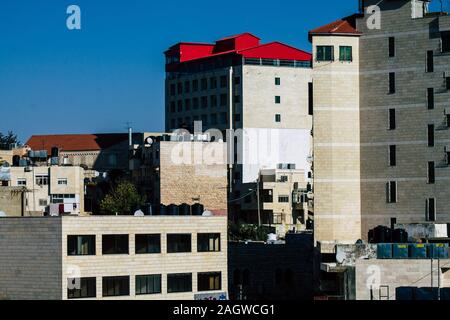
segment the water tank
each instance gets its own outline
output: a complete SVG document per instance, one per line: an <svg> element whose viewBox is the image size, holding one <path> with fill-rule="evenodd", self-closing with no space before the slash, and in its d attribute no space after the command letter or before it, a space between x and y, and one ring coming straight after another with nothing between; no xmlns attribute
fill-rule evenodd
<svg viewBox="0 0 450 320"><path fill-rule="evenodd" d="M272 242L277 241L277 235L273 233L271 233L267 235L267 242Z"/></svg>
<svg viewBox="0 0 450 320"><path fill-rule="evenodd" d="M167 214L169 215L173 215L178 216L179 214L179 207L176 205L172 204L168 206L167 207Z"/></svg>
<svg viewBox="0 0 450 320"><path fill-rule="evenodd" d="M179 206L179 215L186 216L190 215L190 211L191 209L190 205L189 205L185 203Z"/></svg>
<svg viewBox="0 0 450 320"><path fill-rule="evenodd" d="M377 244L377 259L392 259L393 253L392 248L392 244Z"/></svg>
<svg viewBox="0 0 450 320"><path fill-rule="evenodd" d="M429 257L435 259L448 259L449 257L449 246L448 244L444 244L432 243L433 244L429 244Z"/></svg>
<svg viewBox="0 0 450 320"><path fill-rule="evenodd" d="M59 155L59 151L58 147L52 147L51 150L51 156L52 158L60 156Z"/></svg>
<svg viewBox="0 0 450 320"><path fill-rule="evenodd" d="M427 259L428 248L427 244L410 244L409 247L409 254L410 258L415 259Z"/></svg>
<svg viewBox="0 0 450 320"><path fill-rule="evenodd" d="M377 226L373 231L373 242L376 243L388 243L392 242L391 232L390 228L389 228L385 226Z"/></svg>
<svg viewBox="0 0 450 320"><path fill-rule="evenodd" d="M204 206L200 204L197 203L197 204L192 205L192 215L197 216L201 216L203 214L204 210Z"/></svg>
<svg viewBox="0 0 450 320"><path fill-rule="evenodd" d="M159 208L159 215L164 216L168 214L167 209L167 207L165 205L161 204Z"/></svg>
<svg viewBox="0 0 450 320"><path fill-rule="evenodd" d="M409 257L409 248L408 244L393 244L393 258L396 259L408 259Z"/></svg>
<svg viewBox="0 0 450 320"><path fill-rule="evenodd" d="M396 229L393 231L392 238L392 242L397 243L408 243L408 233L403 229Z"/></svg>

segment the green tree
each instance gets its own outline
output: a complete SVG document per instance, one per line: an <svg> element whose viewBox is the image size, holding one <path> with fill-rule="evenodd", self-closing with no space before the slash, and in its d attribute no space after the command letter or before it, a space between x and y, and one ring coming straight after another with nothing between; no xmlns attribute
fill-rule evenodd
<svg viewBox="0 0 450 320"><path fill-rule="evenodd" d="M1 131L0 134L0 149L9 149L11 144L19 144L20 142L16 134L15 135L12 131L8 131L8 132L5 136Z"/></svg>
<svg viewBox="0 0 450 320"><path fill-rule="evenodd" d="M130 182L126 181L121 181L102 201L100 204L101 213L107 215L129 215L133 214L135 210L139 209L145 202L145 197L141 196L138 192L134 184Z"/></svg>

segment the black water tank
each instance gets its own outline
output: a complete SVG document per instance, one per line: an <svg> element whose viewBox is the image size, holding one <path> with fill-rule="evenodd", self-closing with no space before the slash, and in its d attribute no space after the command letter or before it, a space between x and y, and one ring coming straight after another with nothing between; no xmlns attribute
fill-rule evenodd
<svg viewBox="0 0 450 320"><path fill-rule="evenodd" d="M164 216L168 215L167 214L167 207L165 205L161 204L159 208L159 215Z"/></svg>
<svg viewBox="0 0 450 320"><path fill-rule="evenodd" d="M168 206L167 207L168 215L172 215L177 216L179 215L179 207L176 205L172 204Z"/></svg>
<svg viewBox="0 0 450 320"><path fill-rule="evenodd" d="M201 204L195 204L193 205L192 206L192 215L199 216L201 216L203 214L204 210L204 206Z"/></svg>
<svg viewBox="0 0 450 320"><path fill-rule="evenodd" d="M190 215L191 213L191 209L190 205L189 205L185 203L184 203L179 206L179 215L186 216Z"/></svg>
<svg viewBox="0 0 450 320"><path fill-rule="evenodd" d="M373 243L389 243L392 241L391 230L391 229L385 226L377 226L377 227L373 229Z"/></svg>
<svg viewBox="0 0 450 320"><path fill-rule="evenodd" d="M397 243L408 243L408 233L403 229L395 229L393 232L392 238L392 242Z"/></svg>

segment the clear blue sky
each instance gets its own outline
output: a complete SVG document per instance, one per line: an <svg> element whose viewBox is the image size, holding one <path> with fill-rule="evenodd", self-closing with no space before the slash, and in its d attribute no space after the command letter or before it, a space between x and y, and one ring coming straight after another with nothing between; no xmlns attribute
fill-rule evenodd
<svg viewBox="0 0 450 320"><path fill-rule="evenodd" d="M265 42L277 40L310 51L310 45L307 39L308 30L357 11L357 0L323 0L319 1L291 0L268 3L254 0L200 1L100 0L1 0L0 7L0 131L14 130L23 142L32 134L124 132L128 120L136 131L159 131L164 129L164 62L163 51L176 42L183 41L211 42L221 37L247 31L256 34ZM71 4L80 5L82 12L82 31L69 31L66 27L66 8Z"/></svg>

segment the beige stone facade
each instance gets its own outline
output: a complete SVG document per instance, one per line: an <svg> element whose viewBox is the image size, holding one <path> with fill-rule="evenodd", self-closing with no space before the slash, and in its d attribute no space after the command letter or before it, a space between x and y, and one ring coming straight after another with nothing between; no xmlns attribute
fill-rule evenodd
<svg viewBox="0 0 450 320"><path fill-rule="evenodd" d="M77 214L84 213L84 169L80 167L64 166L33 166L29 167L9 167L10 179L8 183L9 187L21 187L26 189L25 196L25 215L41 215L45 212L49 213L49 206L52 204L71 204L72 208L69 213ZM19 212L15 212L10 215L21 215Z"/></svg>
<svg viewBox="0 0 450 320"><path fill-rule="evenodd" d="M353 242L361 238L360 166L359 133L360 129L359 108L359 36L324 36L312 36L314 58L313 67L314 102L314 215L315 241L331 241L335 240ZM335 55L334 61L317 61L317 46L333 46ZM351 46L353 53L353 61L339 61L338 55L340 46Z"/></svg>
<svg viewBox="0 0 450 320"><path fill-rule="evenodd" d="M0 258L2 267L0 271L0 296L9 299L39 299L64 300L68 299L68 279L77 278L95 278L94 299L117 299L192 300L199 294L226 294L228 285L227 276L227 220L225 216L204 217L200 216L193 217L169 216L149 217L100 216L96 217L54 217L32 218L0 218ZM95 254L82 256L68 255L68 236L95 236ZM136 275L159 275L161 280L160 294L136 295ZM103 290L103 277L119 277L128 277L128 294L117 296L105 297ZM148 254L136 254L135 235L160 235L160 253ZM105 244L103 240L105 235L128 235L127 254L102 254ZM168 293L167 277L173 274L189 274L192 281L190 292ZM183 253L168 253L167 237L174 234L190 235L191 251ZM220 283L215 283L217 290L201 292L198 288L198 274L213 272L220 275ZM198 245L199 234L220 234L219 246L209 252L199 252Z"/></svg>

